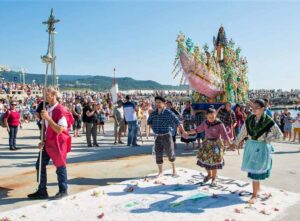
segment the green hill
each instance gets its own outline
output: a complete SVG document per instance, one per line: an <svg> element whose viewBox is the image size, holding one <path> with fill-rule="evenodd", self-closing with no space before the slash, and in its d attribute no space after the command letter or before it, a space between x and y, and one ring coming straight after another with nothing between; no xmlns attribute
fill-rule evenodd
<svg viewBox="0 0 300 221"><path fill-rule="evenodd" d="M102 91L110 89L112 85L113 81L112 77L102 76L96 76L84 74L82 75L59 75L59 85L62 90L67 89L87 89L97 91ZM182 86L163 85L151 80L136 80L132 78L126 77L116 78L120 90L172 90L183 89L186 87ZM0 76L6 80L4 81L15 82L21 82L21 76L19 72L9 71L11 72L1 71ZM37 74L25 73L25 81L30 84L34 79L37 84L44 84L44 74ZM50 84L50 77L48 81Z"/></svg>

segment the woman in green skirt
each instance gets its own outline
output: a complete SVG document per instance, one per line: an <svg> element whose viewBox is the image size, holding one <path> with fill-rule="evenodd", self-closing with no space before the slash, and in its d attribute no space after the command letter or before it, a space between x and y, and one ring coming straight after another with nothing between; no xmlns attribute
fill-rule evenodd
<svg viewBox="0 0 300 221"><path fill-rule="evenodd" d="M248 202L253 205L257 200L257 196L260 189L260 181L264 180L270 176L272 165L272 160L271 155L273 151L273 147L271 146L270 142L276 139L280 139L283 136L279 128L272 118L265 114L265 110L266 106L264 101L259 99L255 101L252 105L253 110L253 114L247 118L245 123L241 129L241 131L234 143L235 147L247 137L248 139L245 146L243 158L242 170L248 172L248 177L252 179L252 183L253 191L252 196Z"/></svg>

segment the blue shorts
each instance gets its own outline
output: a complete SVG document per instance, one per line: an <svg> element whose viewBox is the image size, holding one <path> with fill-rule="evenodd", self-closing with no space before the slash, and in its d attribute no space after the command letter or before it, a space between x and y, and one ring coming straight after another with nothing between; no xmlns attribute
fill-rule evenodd
<svg viewBox="0 0 300 221"><path fill-rule="evenodd" d="M285 125L284 128L284 132L292 132L292 125Z"/></svg>

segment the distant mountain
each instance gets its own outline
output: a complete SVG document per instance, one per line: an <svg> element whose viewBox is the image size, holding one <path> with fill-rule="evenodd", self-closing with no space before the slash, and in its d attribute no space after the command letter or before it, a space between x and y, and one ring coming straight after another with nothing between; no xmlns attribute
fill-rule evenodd
<svg viewBox="0 0 300 221"><path fill-rule="evenodd" d="M87 89L97 91L101 91L110 89L112 85L113 81L113 77L101 76L96 76L84 74L82 75L59 75L59 85L61 89ZM186 89L186 86L181 86L163 85L151 80L136 80L132 78L126 77L116 78L120 90L171 90ZM22 78L20 72L10 71L0 71L0 77L5 79L5 81L14 82L21 82ZM37 74L25 73L25 81L30 84L34 79L37 84L44 84L44 74ZM48 82L50 83L50 78L48 78Z"/></svg>

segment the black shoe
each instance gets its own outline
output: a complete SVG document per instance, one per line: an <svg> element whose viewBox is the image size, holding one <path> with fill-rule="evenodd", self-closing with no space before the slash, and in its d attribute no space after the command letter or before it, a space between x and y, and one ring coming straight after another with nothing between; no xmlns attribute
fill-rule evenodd
<svg viewBox="0 0 300 221"><path fill-rule="evenodd" d="M140 145L138 144L133 144L134 147L140 147Z"/></svg>
<svg viewBox="0 0 300 221"><path fill-rule="evenodd" d="M58 199L56 200L61 199L65 197L68 196L68 193L66 192L58 192L54 197L54 199Z"/></svg>
<svg viewBox="0 0 300 221"><path fill-rule="evenodd" d="M48 194L47 191L41 191L37 190L35 193L29 194L26 196L30 199L46 199L48 198Z"/></svg>
<svg viewBox="0 0 300 221"><path fill-rule="evenodd" d="M13 147L10 147L9 149L10 151L14 151L17 150Z"/></svg>
<svg viewBox="0 0 300 221"><path fill-rule="evenodd" d="M99 144L94 144L93 146L99 147Z"/></svg>
<svg viewBox="0 0 300 221"><path fill-rule="evenodd" d="M16 146L12 147L15 149L13 150L20 150L22 148L17 148Z"/></svg>
<svg viewBox="0 0 300 221"><path fill-rule="evenodd" d="M208 176L206 176L201 183L203 185L207 183L208 181L212 179L212 177Z"/></svg>
<svg viewBox="0 0 300 221"><path fill-rule="evenodd" d="M86 146L91 147L93 146L90 144Z"/></svg>

